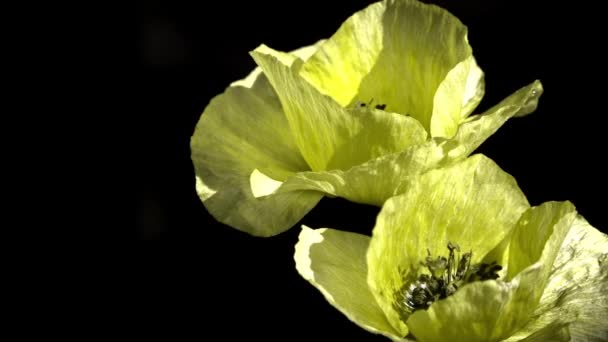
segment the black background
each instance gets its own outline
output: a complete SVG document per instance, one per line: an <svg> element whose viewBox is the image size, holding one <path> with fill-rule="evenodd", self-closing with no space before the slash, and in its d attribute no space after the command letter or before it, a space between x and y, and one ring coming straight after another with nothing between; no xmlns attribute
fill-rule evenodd
<svg viewBox="0 0 608 342"><path fill-rule="evenodd" d="M135 117L138 145L134 154L136 162L136 229L131 237L141 245L132 275L139 284L133 293L131 318L136 320L135 328L154 335L163 334L174 340L188 335L196 339L233 340L256 338L264 340L287 340L338 337L342 340L386 340L360 329L327 303L320 293L298 275L293 263L293 249L300 226L272 238L255 238L218 223L207 212L195 193L193 171L190 159L189 140L198 119L211 98L222 92L229 83L244 76L256 66L247 53L263 42L276 50L289 51L330 36L347 17L373 1L351 1L328 5L329 1L301 2L246 1L242 3L224 2L140 1L137 8L138 93ZM605 232L608 223L603 209L606 186L604 161L606 96L602 24L598 9L569 2L568 6L548 1L432 1L451 11L469 27L469 39L478 62L486 76L486 95L476 113L488 108L517 89L539 78L546 89L536 112L524 118L512 119L479 149L515 177L533 205L550 200L570 200L592 225ZM379 208L326 198L300 222L313 227L331 227L369 234ZM223 334L221 338L208 338L215 333Z"/></svg>

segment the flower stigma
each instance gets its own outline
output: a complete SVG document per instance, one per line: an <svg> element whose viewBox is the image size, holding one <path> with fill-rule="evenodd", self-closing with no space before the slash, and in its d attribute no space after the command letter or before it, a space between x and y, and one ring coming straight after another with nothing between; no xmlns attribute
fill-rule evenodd
<svg viewBox="0 0 608 342"><path fill-rule="evenodd" d="M440 256L433 258L429 250L425 261L420 263L427 268L428 273L420 274L414 282L406 282L395 294L395 301L393 305L404 322L415 310L426 309L435 301L446 298L454 293L461 287L468 283L499 278L498 273L503 268L494 261L490 263L482 263L471 265L472 251L460 255L460 246L450 241L447 246L449 252L448 257Z"/></svg>

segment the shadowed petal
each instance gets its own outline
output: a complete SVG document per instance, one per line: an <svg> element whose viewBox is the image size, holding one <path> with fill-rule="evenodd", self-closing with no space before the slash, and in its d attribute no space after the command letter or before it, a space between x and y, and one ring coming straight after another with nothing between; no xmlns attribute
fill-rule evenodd
<svg viewBox="0 0 608 342"><path fill-rule="evenodd" d="M402 329L406 328L394 306L396 294L404 284L415 279L421 269L420 264L427 256L427 250L433 255L444 255L449 241L459 244L463 251L473 250L472 264L479 262L501 242L510 232L524 210L528 208L527 200L512 177L503 171L489 159L481 155L476 155L462 162L446 168L433 170L417 178L410 189L402 195L391 198L384 205L378 217L368 252L368 282L378 302L395 328Z"/></svg>
<svg viewBox="0 0 608 342"><path fill-rule="evenodd" d="M344 108L332 98L322 94L297 73L303 61L287 54L281 53L262 45L251 53L253 57L268 77L279 97L297 146L308 164L313 171L320 171L328 169L346 169L383 155L400 151L410 146L423 142L426 138L426 132L416 120L398 114L372 108Z"/></svg>
<svg viewBox="0 0 608 342"><path fill-rule="evenodd" d="M562 244L553 266L539 304L528 324L519 332L516 336L526 336L548 326L559 324L568 324L572 341L589 341L598 342L608 340L608 327L606 323L608 315L608 236L594 228L582 216L577 216L567 234Z"/></svg>
<svg viewBox="0 0 608 342"><path fill-rule="evenodd" d="M196 186L198 194L207 209L218 221L257 236L268 236L277 234L289 228L299 221L321 198L323 194L312 191L298 191L274 195L259 199L254 196L254 190L267 189L266 178L257 176L261 174L280 182L296 172L309 170L294 141L277 96L265 76L255 69L248 77L231 85L223 94L216 96L206 108L197 125L191 140L192 159L196 174ZM296 56L310 55L314 47L308 47L294 52Z"/></svg>
<svg viewBox="0 0 608 342"><path fill-rule="evenodd" d="M363 235L330 229L313 229L303 226L295 250L296 267L301 276L307 280L321 292L330 303L344 314L352 321L370 332L382 334L395 340L399 340L399 334L391 327L368 287L366 279L367 273L367 267L365 257L370 238Z"/></svg>
<svg viewBox="0 0 608 342"><path fill-rule="evenodd" d="M438 87L451 69L471 55L471 49L467 40L467 29L458 19L445 10L433 5L429 5L413 0L389 0L373 4L349 18L340 28L305 64L301 75L323 93L331 96L343 106L352 105L358 100L367 102L373 99L378 103L386 104L388 110L402 114L408 114L420 121L425 129L430 132L431 119L434 97Z"/></svg>

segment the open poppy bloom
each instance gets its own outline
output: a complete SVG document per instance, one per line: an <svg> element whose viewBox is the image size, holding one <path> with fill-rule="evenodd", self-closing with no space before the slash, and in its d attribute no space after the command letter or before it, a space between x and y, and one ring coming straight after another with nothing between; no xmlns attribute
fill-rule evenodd
<svg viewBox="0 0 608 342"><path fill-rule="evenodd" d="M231 84L224 93L212 99L202 115L191 141L192 159L195 167L197 191L208 211L221 222L254 235L271 237L293 226L325 195L342 197L355 202L381 206L385 200L406 190L412 177L429 170L448 165L466 157L511 117L526 115L536 108L543 86L537 81L519 90L481 115L471 115L484 94L483 72L476 63L467 39L467 29L459 20L441 8L411 0L389 0L373 4L350 17L330 39L291 53L282 53L263 45L251 52L258 66L246 79Z"/></svg>
<svg viewBox="0 0 608 342"><path fill-rule="evenodd" d="M295 252L296 266L300 274L322 292L328 301L358 325L371 332L382 334L394 340L437 341L605 341L608 337L608 327L605 323L608 316L608 237L588 224L577 212L571 202L547 202L531 208L513 178L483 155L476 155L445 168L436 169L416 178L406 193L387 200L379 215L371 237L332 229L311 229L303 226Z"/></svg>

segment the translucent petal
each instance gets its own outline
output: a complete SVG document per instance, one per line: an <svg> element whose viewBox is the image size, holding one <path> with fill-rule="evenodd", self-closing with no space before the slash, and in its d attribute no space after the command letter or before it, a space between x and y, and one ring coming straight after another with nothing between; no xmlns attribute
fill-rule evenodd
<svg viewBox="0 0 608 342"><path fill-rule="evenodd" d="M303 62L290 55L278 52L263 45L252 52L252 56L268 77L279 97L297 146L313 172L331 169L346 169L383 155L400 151L415 144L423 142L426 138L426 132L416 120L398 114L372 108L344 108L333 99L322 94L297 73Z"/></svg>
<svg viewBox="0 0 608 342"><path fill-rule="evenodd" d="M470 117L461 124L456 135L451 140L456 147L450 153L451 158L457 158L469 155L489 137L497 131L506 121L512 117L518 117L526 115L534 111L538 105L538 101L543 91L542 85L540 81L535 81L529 85L520 89L487 111L480 115L475 115Z"/></svg>
<svg viewBox="0 0 608 342"><path fill-rule="evenodd" d="M447 156L442 143L432 140L425 143L408 148L400 153L395 153L371 160L367 162L353 167L345 171L337 170L318 172L302 172L289 177L277 191L312 190L320 191L330 195L342 197L354 202L369 204L380 206L389 198L405 191L413 178L421 173L440 166Z"/></svg>
<svg viewBox="0 0 608 342"><path fill-rule="evenodd" d="M418 145L411 146L400 152L386 155L345 170L333 170L317 172L301 172L289 178L278 191L289 191L306 189L320 191L333 196L342 197L354 202L376 205L381 206L388 198L402 193L408 189L413 178L422 173L435 168L447 166L466 157L511 117L524 115L534 110L542 93L542 84L537 81L519 90L485 113L471 117L461 125L456 135L450 139L435 138Z"/></svg>
<svg viewBox="0 0 608 342"><path fill-rule="evenodd" d="M486 281L471 283L459 289L454 295L434 303L426 310L419 310L413 313L407 321L413 335L418 341L427 342L443 341L466 342L485 342L500 341L504 335L504 328L497 322L501 311L508 310L508 306L513 300L516 284L490 280Z"/></svg>
<svg viewBox="0 0 608 342"><path fill-rule="evenodd" d="M420 121L426 130L430 132L431 119L434 97L438 87L451 69L471 55L471 50L466 37L467 29L459 20L443 9L413 0L390 0L374 4L350 17L340 28L305 64L301 75L322 92L331 96L343 106L351 105L358 101L368 102L373 99L375 103L386 104L389 111L410 115Z"/></svg>
<svg viewBox="0 0 608 342"><path fill-rule="evenodd" d="M325 42L323 39L312 45L303 47L289 52L289 53L298 57L304 60L306 60L316 52L319 46ZM262 70L260 67L256 67L250 74L243 79L236 81L231 83L230 86L242 86L247 88L251 88L254 84L262 72ZM267 78L266 83L267 85Z"/></svg>
<svg viewBox="0 0 608 342"><path fill-rule="evenodd" d="M280 182L296 172L310 170L295 144L276 94L263 74L255 71L240 82L236 82L222 94L215 97L206 108L197 125L191 140L192 160L195 168L197 191L207 210L219 221L251 234L261 236L275 235L289 228L304 216L321 198L322 194L311 191L301 191L279 194L256 200L253 189L260 189L259 176L251 182L254 170ZM311 53L309 48L297 53Z"/></svg>
<svg viewBox="0 0 608 342"><path fill-rule="evenodd" d="M549 264L546 268L547 278L562 243L576 216L576 212L574 206L569 202L546 202L539 206L531 208L524 212L513 232L510 245L509 258L509 262L507 266L507 281L515 277L526 268L538 262ZM544 281L542 280L534 286L540 289L544 288Z"/></svg>
<svg viewBox="0 0 608 342"><path fill-rule="evenodd" d="M554 322L553 324L549 324L538 330L533 331L526 336L522 338L521 336L515 335L503 341L504 342L545 342L549 341L554 342L562 342L571 341L571 338L569 329L569 325L558 322Z"/></svg>
<svg viewBox="0 0 608 342"><path fill-rule="evenodd" d="M608 340L608 283L608 236L594 228L583 217L578 216L573 223L561 246L539 304L527 325L518 332L517 336L527 336L548 326L557 324L568 325L572 341L592 341L596 342Z"/></svg>
<svg viewBox="0 0 608 342"><path fill-rule="evenodd" d="M413 335L421 341L439 341L443 339L452 341L498 341L508 338L522 328L530 319L531 315L538 303L555 258L576 214L574 207L568 202L549 202L540 206L528 209L521 217L513 232L510 245L508 270L506 279L470 283L461 288L452 296L434 303L426 310L418 310L406 321Z"/></svg>
<svg viewBox="0 0 608 342"><path fill-rule="evenodd" d="M378 217L367 257L369 269L368 282L378 302L395 328L405 332L405 325L394 308L395 294L404 284L414 280L422 270L420 263L426 259L428 249L432 255L446 255L448 242L458 243L464 252L473 250L472 263L479 262L503 240L514 226L523 211L528 208L527 200L512 177L503 171L489 159L479 154L449 167L433 170L417 178L410 189L402 195L391 198L384 205Z"/></svg>
<svg viewBox="0 0 608 342"><path fill-rule="evenodd" d="M399 334L390 325L369 289L366 279L367 275L367 268L365 256L370 240L368 236L331 229L313 229L303 226L295 250L296 267L301 276L307 280L321 292L329 302L352 321L368 331L384 335L393 339L399 339Z"/></svg>
<svg viewBox="0 0 608 342"><path fill-rule="evenodd" d="M475 108L479 104L484 93L483 73L475 61L472 55L459 63L447 74L445 78L440 84L435 94L433 102L433 109L430 126L431 136L436 137L452 138L456 133L460 125L464 120Z"/></svg>

